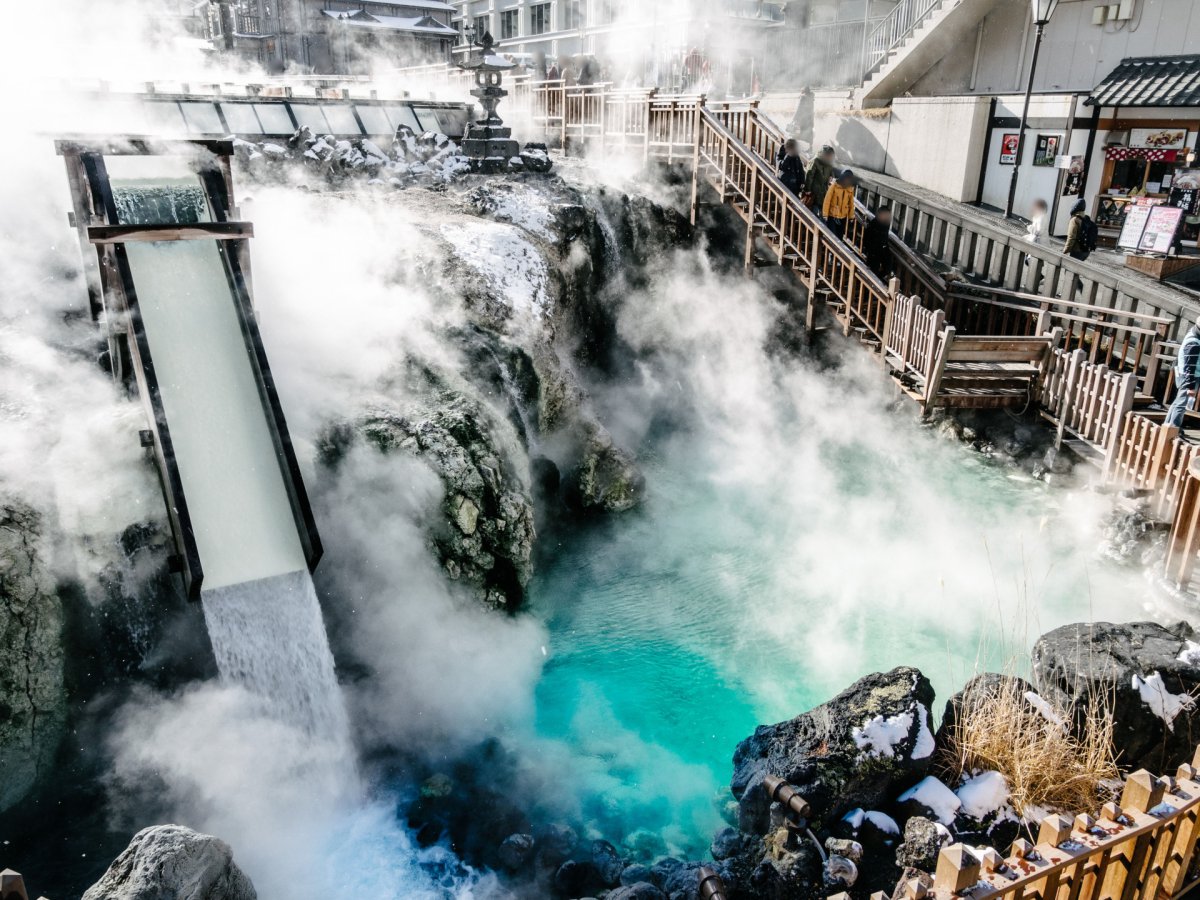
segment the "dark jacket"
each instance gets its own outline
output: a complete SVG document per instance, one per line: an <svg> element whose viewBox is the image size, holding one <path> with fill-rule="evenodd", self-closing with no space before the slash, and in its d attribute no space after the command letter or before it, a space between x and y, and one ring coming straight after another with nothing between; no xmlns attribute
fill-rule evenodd
<svg viewBox="0 0 1200 900"><path fill-rule="evenodd" d="M874 218L864 229L863 244L863 250L865 258L870 269L882 278L888 278L893 272L893 261L889 238L891 229Z"/></svg>
<svg viewBox="0 0 1200 900"><path fill-rule="evenodd" d="M803 187L805 179L805 170L800 156L789 156L785 155L779 163L779 176L784 185L794 193L799 194Z"/></svg>
<svg viewBox="0 0 1200 900"><path fill-rule="evenodd" d="M820 211L823 207L824 199L833 176L833 166L829 163L825 162L818 157L811 162L805 182L805 191L812 194L815 208Z"/></svg>
<svg viewBox="0 0 1200 900"><path fill-rule="evenodd" d="M1179 348L1175 369L1176 383L1179 390L1194 390L1200 381L1200 330L1194 327L1187 332Z"/></svg>

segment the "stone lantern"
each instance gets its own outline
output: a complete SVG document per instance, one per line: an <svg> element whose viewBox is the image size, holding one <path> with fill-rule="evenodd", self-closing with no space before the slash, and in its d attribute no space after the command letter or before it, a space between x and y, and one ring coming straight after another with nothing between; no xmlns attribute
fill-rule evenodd
<svg viewBox="0 0 1200 900"><path fill-rule="evenodd" d="M475 71L476 88L470 93L478 99L485 112L485 118L468 126L463 142L463 153L469 160L474 171L484 173L495 173L507 170L510 160L519 155L519 144L511 137L512 129L505 126L497 114L496 108L501 99L509 94L501 86L503 72L514 67L513 63L496 54L493 36L485 32L478 45L478 56L474 52L466 63L461 64L462 68Z"/></svg>

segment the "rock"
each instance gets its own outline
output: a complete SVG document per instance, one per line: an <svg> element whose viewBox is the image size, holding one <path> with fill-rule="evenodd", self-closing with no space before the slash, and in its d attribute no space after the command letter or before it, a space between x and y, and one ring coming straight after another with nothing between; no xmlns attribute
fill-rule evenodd
<svg viewBox="0 0 1200 900"><path fill-rule="evenodd" d="M684 865L682 861L671 857L668 857L657 861L651 866L650 873L650 881L660 887L665 887L668 879Z"/></svg>
<svg viewBox="0 0 1200 900"><path fill-rule="evenodd" d="M710 847L710 851L714 860L723 860L735 856L742 848L743 839L741 833L730 827L722 830L714 839Z"/></svg>
<svg viewBox="0 0 1200 900"><path fill-rule="evenodd" d="M574 472L571 498L584 511L623 512L638 506L644 494L645 480L629 453L614 444L607 431L598 426L592 429L585 443L578 469Z"/></svg>
<svg viewBox="0 0 1200 900"><path fill-rule="evenodd" d="M406 411L377 408L350 425L345 424L327 429L320 439L320 460L333 469L360 437L384 454L410 453L425 461L445 485L444 526L431 528L431 541L448 575L472 589L481 603L493 608L516 609L532 576L532 550L536 534L527 472L519 472L513 462L521 453L512 439L503 435L504 427L480 403L457 391L439 390L424 407Z"/></svg>
<svg viewBox="0 0 1200 900"><path fill-rule="evenodd" d="M625 865L616 848L609 842L602 840L594 840L591 845L590 859L593 866L602 883L608 888L618 884Z"/></svg>
<svg viewBox="0 0 1200 900"><path fill-rule="evenodd" d="M770 803L762 784L763 776L773 774L794 785L812 806L812 815L817 825L833 823L845 812L856 807L873 810L927 774L935 747L928 714L935 695L928 681L916 668L902 667L887 673L876 673L863 678L834 699L787 722L760 727L736 748L731 789L740 804L739 825L742 831L763 835L768 828Z"/></svg>
<svg viewBox="0 0 1200 900"><path fill-rule="evenodd" d="M950 749L953 736L958 724L964 701L972 692L992 692L1002 690L1016 690L1022 695L1028 691L1033 691L1033 686L1019 677L994 673L982 673L971 678L961 691L955 694L947 701L936 737L936 742L939 749Z"/></svg>
<svg viewBox="0 0 1200 900"><path fill-rule="evenodd" d="M513 870L519 869L525 865L533 855L535 843L533 835L529 834L513 834L506 838L501 844L498 850L498 856L501 863L506 869Z"/></svg>
<svg viewBox="0 0 1200 900"><path fill-rule="evenodd" d="M230 847L219 839L176 825L161 825L141 830L97 883L84 893L83 900L215 900L255 900L257 895L249 879L234 863Z"/></svg>
<svg viewBox="0 0 1200 900"><path fill-rule="evenodd" d="M824 879L827 884L835 888L849 888L854 886L858 879L858 869L853 860L831 853L824 864Z"/></svg>
<svg viewBox="0 0 1200 900"><path fill-rule="evenodd" d="M905 867L901 873L893 889L889 894L890 900L909 900L910 895L907 890L907 885L912 881L924 887L927 894L933 892L934 880L931 874L923 870L911 867Z"/></svg>
<svg viewBox="0 0 1200 900"><path fill-rule="evenodd" d="M943 833L933 821L922 816L912 816L905 824L903 841L897 849L895 857L896 863L902 867L909 867L932 873L936 867L937 858L943 845Z"/></svg>
<svg viewBox="0 0 1200 900"><path fill-rule="evenodd" d="M454 782L449 776L443 773L435 773L422 783L420 789L420 796L427 799L442 799L450 796L454 789Z"/></svg>
<svg viewBox="0 0 1200 900"><path fill-rule="evenodd" d="M541 827L535 833L539 859L544 865L555 865L567 859L574 850L578 842L577 833L567 825L559 824L550 824Z"/></svg>
<svg viewBox="0 0 1200 900"><path fill-rule="evenodd" d="M639 863L633 863L626 866L621 873L619 881L622 886L631 886L638 883L647 882L651 882L651 871L649 867Z"/></svg>
<svg viewBox="0 0 1200 900"><path fill-rule="evenodd" d="M1113 739L1119 766L1128 771L1144 768L1156 775L1173 773L1180 764L1192 762L1200 729L1200 722L1194 698L1200 691L1200 645L1193 630L1185 621L1168 628L1152 622L1121 624L1100 623L1067 625L1040 637L1033 650L1033 676L1038 692L1066 709L1074 709L1077 729L1086 713L1089 697L1109 698L1115 722Z"/></svg>
<svg viewBox="0 0 1200 900"><path fill-rule="evenodd" d="M662 858L667 852L667 846L661 834L645 828L635 830L625 837L622 843L623 846L635 860L649 863Z"/></svg>
<svg viewBox="0 0 1200 900"><path fill-rule="evenodd" d="M573 898L581 896L597 880L597 872L590 862L573 860L567 860L561 864L555 873L553 882L556 892L567 897Z"/></svg>
<svg viewBox="0 0 1200 900"><path fill-rule="evenodd" d="M844 857L852 861L857 862L863 858L863 846L856 841L838 838L828 838L825 842L825 848L830 854Z"/></svg>
<svg viewBox="0 0 1200 900"><path fill-rule="evenodd" d="M615 889L606 895L606 900L666 900L667 895L652 883L641 881Z"/></svg>
<svg viewBox="0 0 1200 900"><path fill-rule="evenodd" d="M0 812L20 801L50 768L64 732L67 714L62 636L63 606L50 578L48 561L44 560L40 516L29 506L11 499L0 503Z"/></svg>

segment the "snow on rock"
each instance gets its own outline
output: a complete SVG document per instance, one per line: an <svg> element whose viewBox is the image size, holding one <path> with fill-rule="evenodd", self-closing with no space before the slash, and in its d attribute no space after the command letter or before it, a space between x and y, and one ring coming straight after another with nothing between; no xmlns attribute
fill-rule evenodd
<svg viewBox="0 0 1200 900"><path fill-rule="evenodd" d="M1174 721L1182 712L1192 709L1195 705L1195 700L1187 694L1173 694L1167 689L1159 672L1155 671L1145 678L1134 673L1132 677L1132 688L1140 694L1142 700L1166 725L1169 730L1174 731Z"/></svg>
<svg viewBox="0 0 1200 900"><path fill-rule="evenodd" d="M1048 721L1057 726L1067 730L1068 726L1062 715L1058 713L1050 703L1034 691L1031 690L1024 693L1024 699L1033 707Z"/></svg>
<svg viewBox="0 0 1200 900"><path fill-rule="evenodd" d="M955 816L961 807L961 802L958 796L939 780L932 776L928 776L899 797L900 802L914 801L932 812L935 818L943 824L948 826L953 823Z"/></svg>
<svg viewBox="0 0 1200 900"><path fill-rule="evenodd" d="M543 256L515 227L503 223L473 222L465 224L443 224L440 231L453 247L458 258L471 267L496 298L507 305L516 314L536 321L544 319L549 309L547 288L548 276Z"/></svg>
<svg viewBox="0 0 1200 900"><path fill-rule="evenodd" d="M1178 661L1182 662L1190 666L1200 667L1200 645L1188 639L1177 657Z"/></svg>
<svg viewBox="0 0 1200 900"><path fill-rule="evenodd" d="M912 753L912 759L922 759L930 757L936 749L935 739L929 727L931 718L924 704L918 702L917 710L919 729Z"/></svg>
<svg viewBox="0 0 1200 900"><path fill-rule="evenodd" d="M880 811L874 810L864 812L864 818L878 829L881 833L892 835L900 835L900 829L896 821L890 816Z"/></svg>
<svg viewBox="0 0 1200 900"><path fill-rule="evenodd" d="M879 715L869 719L861 726L852 729L852 736L855 743L865 755L891 757L895 756L895 748L908 737L914 722L913 711L886 717Z"/></svg>
<svg viewBox="0 0 1200 900"><path fill-rule="evenodd" d="M848 823L852 830L856 831L862 826L866 813L862 808L855 808L846 813L843 817L842 821Z"/></svg>
<svg viewBox="0 0 1200 900"><path fill-rule="evenodd" d="M994 771L983 771L965 779L955 793L961 805L961 812L970 817L979 820L1000 812L1008 806L1009 790L1004 774Z"/></svg>

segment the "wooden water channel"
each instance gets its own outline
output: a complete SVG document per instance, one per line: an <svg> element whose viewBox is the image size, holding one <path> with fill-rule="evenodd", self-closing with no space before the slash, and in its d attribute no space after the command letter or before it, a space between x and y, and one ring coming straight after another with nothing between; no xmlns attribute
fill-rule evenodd
<svg viewBox="0 0 1200 900"><path fill-rule="evenodd" d="M791 270L807 290L807 329L820 328L823 308L846 336L856 338L926 415L936 408L1015 408L1035 411L1056 430L1056 438L1096 464L1106 485L1144 497L1151 516L1172 525L1166 577L1181 589L1190 585L1200 547L1200 461L1185 435L1163 425L1161 407L1173 398L1174 338L1192 317L1183 304L1138 294L1137 284L1108 285L1099 266L1076 273L1076 261L1031 244L971 237L963 223L941 223L926 210L904 205L890 237L896 275L886 284L866 265L862 252L863 231L872 216L860 198L845 240L839 238L775 176L775 160L786 135L751 103L709 103L703 96L663 96L652 90L619 90L610 85L567 86L563 81L535 81L527 76L510 81L509 114L568 151L634 153L650 161L691 165L693 222L710 192L746 223L744 263L753 273L764 251L778 264ZM911 233L916 247L938 245L971 260L973 268L1005 274L991 284L946 279L896 232ZM420 76L465 85L464 75L445 68L421 70ZM875 204L888 195L873 188L859 196ZM1185 429L1200 429L1200 415L1189 414Z"/></svg>

